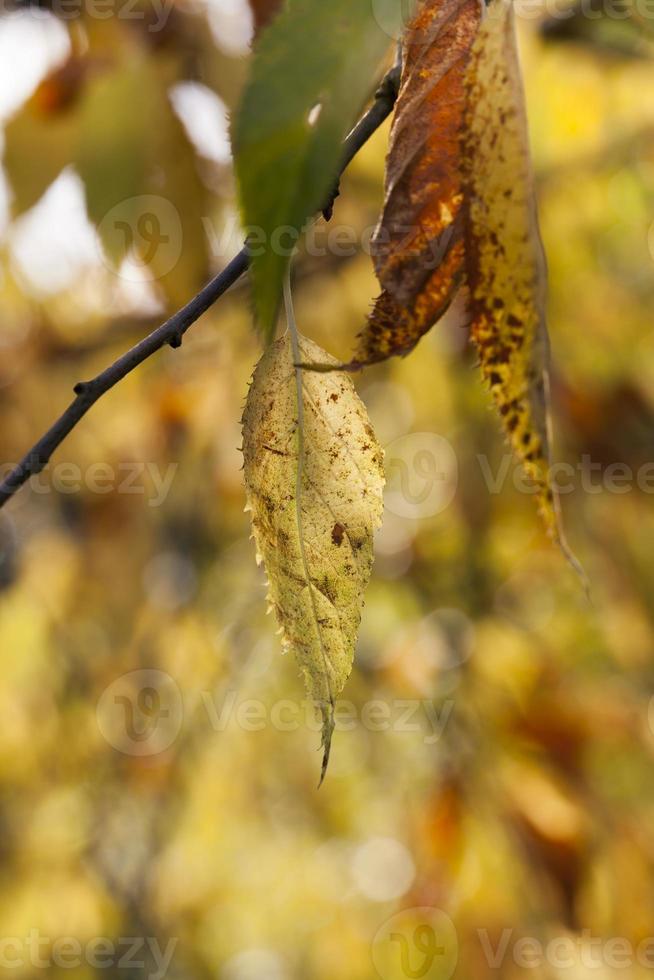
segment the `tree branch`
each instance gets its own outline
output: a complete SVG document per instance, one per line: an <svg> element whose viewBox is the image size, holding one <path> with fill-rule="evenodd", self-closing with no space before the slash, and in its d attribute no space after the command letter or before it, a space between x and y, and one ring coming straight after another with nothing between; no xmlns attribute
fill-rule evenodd
<svg viewBox="0 0 654 980"><path fill-rule="evenodd" d="M39 473L48 463L53 453L94 404L136 367L164 346L179 347L185 333L245 272L250 261L247 244L220 273L216 276L184 307L90 381L78 383L74 389L76 397L48 431L38 440L21 461L0 484L0 509L30 477ZM372 105L344 142L341 169L341 175L361 148L390 114L397 96L399 80L399 70L396 64L388 73L377 91ZM338 183L323 210L326 217L331 216L334 201L338 194Z"/></svg>

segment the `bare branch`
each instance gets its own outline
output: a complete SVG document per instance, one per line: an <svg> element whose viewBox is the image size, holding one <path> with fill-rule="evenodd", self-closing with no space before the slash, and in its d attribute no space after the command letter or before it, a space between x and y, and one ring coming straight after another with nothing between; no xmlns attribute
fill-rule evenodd
<svg viewBox="0 0 654 980"><path fill-rule="evenodd" d="M249 263L247 244L216 277L212 279L189 303L89 382L79 382L74 389L76 397L48 431L41 437L0 485L0 509L30 477L39 473L48 463L52 455L95 402L150 356L166 345L179 348L185 333L245 272ZM357 153L390 114L397 96L398 82L397 64L386 76L376 93L374 102L344 142L341 173L345 170ZM330 216L338 189L338 184L324 209L325 216Z"/></svg>

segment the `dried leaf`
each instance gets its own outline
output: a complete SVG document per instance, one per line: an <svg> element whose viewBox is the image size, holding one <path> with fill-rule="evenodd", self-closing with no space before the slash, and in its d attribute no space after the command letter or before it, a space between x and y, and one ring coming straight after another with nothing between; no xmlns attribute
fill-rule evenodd
<svg viewBox="0 0 654 980"><path fill-rule="evenodd" d="M259 560L263 559L269 579L269 599L280 623L284 646L294 651L308 694L322 710L325 775L333 725L334 702L343 689L351 670L365 587L369 579L373 557L373 533L382 520L383 456L364 408L347 374L333 372L326 376L302 372L302 410L299 414L293 351L289 334L268 347L255 371L243 418L245 486ZM335 364L332 357L304 337L299 342L302 358L313 362Z"/></svg>
<svg viewBox="0 0 654 980"><path fill-rule="evenodd" d="M402 78L392 129L386 175L386 196L381 222L374 240L375 268L383 289L359 341L352 367L378 362L392 355L408 353L449 307L461 281L464 263L461 214L462 198L460 175L460 134L464 111L464 79L469 53L481 19L479 0L421 0L404 37Z"/></svg>
<svg viewBox="0 0 654 980"><path fill-rule="evenodd" d="M482 372L490 387L512 447L538 491L539 507L549 534L561 544L573 563L561 532L558 506L550 476L550 445L548 399L548 371L549 349L545 316L546 264L538 226L522 81L516 42L513 8L509 0L493 0L474 46L466 79L468 99L463 141L464 187L466 199L466 256L472 318L472 335L479 353Z"/></svg>

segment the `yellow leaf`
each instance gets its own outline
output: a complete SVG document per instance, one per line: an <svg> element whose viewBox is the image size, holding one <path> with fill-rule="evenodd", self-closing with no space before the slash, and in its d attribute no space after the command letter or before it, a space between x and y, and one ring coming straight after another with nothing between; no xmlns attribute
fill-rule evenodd
<svg viewBox="0 0 654 980"><path fill-rule="evenodd" d="M326 770L334 721L334 704L351 671L365 588L369 579L373 557L373 532L380 525L383 506L383 453L376 440L365 409L348 375L341 372L319 374L298 370L289 333L266 349L254 373L243 417L245 486L259 558L263 559L269 579L269 597L282 630L284 646L294 651L308 693L322 712L324 757L322 775ZM300 336L297 349L303 361L321 364L337 364L326 352L309 340Z"/></svg>
<svg viewBox="0 0 654 980"><path fill-rule="evenodd" d="M545 313L547 268L538 225L522 80L516 42L513 7L510 0L493 0L475 41L466 76L467 105L463 139L463 167L467 214L465 239L468 279L471 293L472 335L479 352L482 373L488 383L513 449L537 489L539 507L547 529L575 567L580 571L563 538L557 500L551 480L548 374L549 349Z"/></svg>

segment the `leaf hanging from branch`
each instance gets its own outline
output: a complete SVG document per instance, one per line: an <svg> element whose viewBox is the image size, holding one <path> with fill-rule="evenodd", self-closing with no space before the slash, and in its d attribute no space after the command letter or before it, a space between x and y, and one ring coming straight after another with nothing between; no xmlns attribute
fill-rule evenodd
<svg viewBox="0 0 654 980"><path fill-rule="evenodd" d="M308 694L322 711L325 776L334 722L334 704L351 671L364 591L370 576L373 557L373 532L380 525L383 505L383 453L377 443L365 409L348 375L334 372L324 376L298 370L289 334L268 347L255 370L243 417L245 486L259 560L263 559L269 579L269 600L280 624L284 646L294 651ZM305 338L298 339L301 359L318 363L336 363L324 350ZM298 403L298 376L302 399Z"/></svg>
<svg viewBox="0 0 654 980"><path fill-rule="evenodd" d="M374 86L375 76L392 41L382 26L393 21L402 0L289 0L255 44L251 75L232 128L236 171L244 227L256 229L251 272L258 325L268 341L273 335L285 271L304 222L321 208L334 185L342 153L341 144Z"/></svg>
<svg viewBox="0 0 654 980"><path fill-rule="evenodd" d="M464 265L461 212L462 205L460 132L464 114L464 78L471 47L478 29L481 13L479 0L421 0L404 36L402 80L394 117L386 173L386 194L382 218L373 243L376 272L383 290L361 334L351 367L358 367L410 352L420 339L447 310L461 282Z"/></svg>
<svg viewBox="0 0 654 980"><path fill-rule="evenodd" d="M549 534L559 543L573 565L579 569L564 540L560 524L559 509L551 482L548 389L549 348L545 315L547 265L539 231L529 148L526 111L516 40L513 9L510 0L493 0L474 46L466 79L467 107L463 139L464 188L466 203L466 256L472 318L472 336L477 347L483 376L488 382L511 445L537 490L539 507Z"/></svg>

